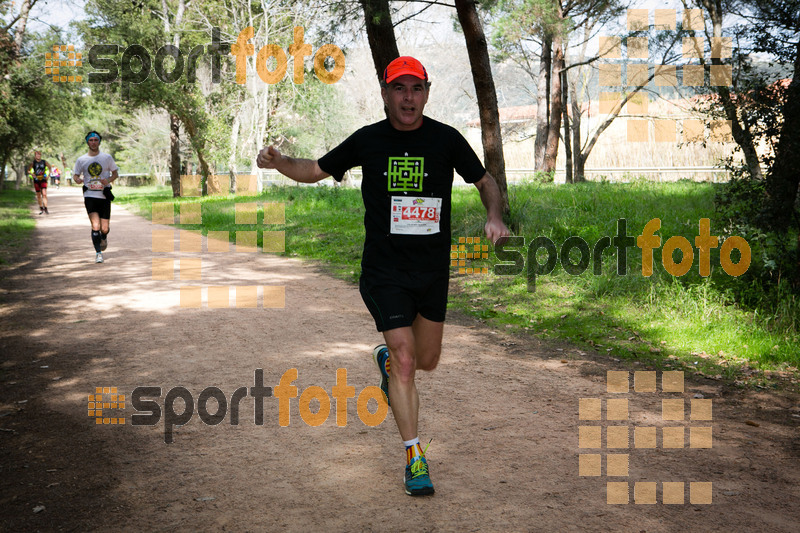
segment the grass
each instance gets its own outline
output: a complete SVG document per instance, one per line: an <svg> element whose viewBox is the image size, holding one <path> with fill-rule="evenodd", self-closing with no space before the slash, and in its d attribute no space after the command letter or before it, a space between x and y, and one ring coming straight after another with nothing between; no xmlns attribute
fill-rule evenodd
<svg viewBox="0 0 800 533"><path fill-rule="evenodd" d="M170 202L175 204L175 216L180 216L180 205L190 203L201 203L202 224L181 224L180 228L199 231L206 235L211 231L228 231L230 241L235 242L236 236L235 232L259 229L285 231L285 251L279 255L307 258L322 261L335 276L352 281L357 281L360 275L360 260L364 237L363 218L363 206L359 190L328 187L301 187L289 186L271 188L268 195L250 197L246 196L222 196L173 199L171 189L167 187L149 187L135 188L115 187L118 201L126 204L138 214L151 219L153 202ZM264 207L259 205L256 225L235 224L236 216L234 203L266 202L285 203L285 224L264 224ZM257 244L262 247L263 239L259 233Z"/></svg>
<svg viewBox="0 0 800 533"><path fill-rule="evenodd" d="M716 185L690 182L656 183L642 181L626 184L590 183L573 185L525 184L510 189L513 234L525 237L525 245L517 249L527 261L528 244L536 237L548 237L559 251L569 236L581 237L592 250L599 238L617 236L618 220L626 220L627 234L635 239L650 220L659 218L661 246L653 251L653 276L642 276L642 250L633 244L627 250L626 273L618 274L615 248L609 246L600 257L600 271L595 273L592 260L581 275L568 274L558 262L552 272L539 275L529 283L525 275L453 274L457 287L451 294L449 307L461 310L495 327L504 327L523 334L565 340L616 358L641 361L659 368L681 368L721 379L758 384L771 383L770 374L796 381L800 360L800 336L798 330L800 303L788 293L778 307L743 309L734 303L729 287L736 282L720 266L719 247L710 253L711 277L699 276L697 249L689 272L679 277L669 274L662 265L661 250L668 237L682 236L693 245L702 218L711 218L710 235L720 234L714 222L713 199ZM359 278L363 234L363 207L359 190L325 187L287 187L275 187L256 197L216 197L172 199L169 188L120 189L117 197L148 217L152 201L202 204L202 225L180 226L201 231L228 231L233 242L236 230L260 228L286 230L286 255L321 260L334 275L353 282ZM453 237L482 237L485 215L477 192L472 188L457 188L453 194ZM235 224L235 202L281 202L285 204L285 225L263 225L263 209L259 208L259 226ZM469 263L491 269L498 260L492 253L488 260ZM538 263L545 264L548 255L541 249L535 256ZM580 253L573 249L569 259L577 264ZM681 263L681 251L675 251L672 260ZM740 260L735 251L731 260Z"/></svg>
<svg viewBox="0 0 800 533"><path fill-rule="evenodd" d="M20 190L15 190L7 185L0 194L0 266L8 265L27 252L29 248L32 232L35 227L35 220L31 214L30 205L36 201L32 191L27 187Z"/></svg>

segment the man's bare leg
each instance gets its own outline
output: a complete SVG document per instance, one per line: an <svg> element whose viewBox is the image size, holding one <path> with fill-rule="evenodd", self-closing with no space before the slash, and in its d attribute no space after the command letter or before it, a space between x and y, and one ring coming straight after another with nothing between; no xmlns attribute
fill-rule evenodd
<svg viewBox="0 0 800 533"><path fill-rule="evenodd" d="M406 494L417 496L431 495L435 492L429 476L428 465L418 435L419 397L415 382L416 369L432 370L437 366L441 350L443 322L433 322L418 315L411 326L385 331L384 335L389 353L388 370L388 384L389 396L394 417L405 446L407 463L404 481ZM383 359L379 359L379 365L384 364Z"/></svg>
<svg viewBox="0 0 800 533"><path fill-rule="evenodd" d="M444 322L432 322L418 314L412 326L385 331L384 336L390 354L389 393L393 413L402 438L406 441L417 437L419 402L418 394L415 383L415 373L417 369L432 370L437 366L441 349Z"/></svg>
<svg viewBox="0 0 800 533"><path fill-rule="evenodd" d="M101 221L99 213L93 212L88 214L89 220L90 218L91 227L93 231L101 231Z"/></svg>

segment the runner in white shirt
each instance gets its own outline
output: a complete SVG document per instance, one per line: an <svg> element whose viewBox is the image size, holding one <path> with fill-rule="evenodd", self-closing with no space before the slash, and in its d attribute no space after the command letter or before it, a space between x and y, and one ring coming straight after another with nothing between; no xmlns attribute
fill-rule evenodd
<svg viewBox="0 0 800 533"><path fill-rule="evenodd" d="M114 198L111 192L111 185L118 177L118 168L112 156L99 151L101 136L96 131L91 131L86 136L86 141L89 148L88 153L78 158L75 165L73 180L78 184L83 184L84 203L91 223L92 230L91 235L96 254L95 263L103 263L102 251L107 248L107 236L110 230L110 214L111 202Z"/></svg>

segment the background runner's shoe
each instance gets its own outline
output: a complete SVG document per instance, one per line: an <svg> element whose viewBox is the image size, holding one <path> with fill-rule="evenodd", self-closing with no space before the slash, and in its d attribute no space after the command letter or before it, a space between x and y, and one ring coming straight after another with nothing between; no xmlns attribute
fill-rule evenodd
<svg viewBox="0 0 800 533"><path fill-rule="evenodd" d="M373 349L373 358L379 368L381 375L380 387L386 396L387 404L390 405L389 398L388 384L389 376L388 374L389 370L389 354L387 346L384 344L380 344Z"/></svg>
<svg viewBox="0 0 800 533"><path fill-rule="evenodd" d="M406 494L413 496L418 496L434 494L434 488L430 479L427 462L424 456L418 456L413 459L411 464L406 466L405 473L404 486Z"/></svg>
<svg viewBox="0 0 800 533"><path fill-rule="evenodd" d="M102 253L97 252L95 262L98 263L102 263L104 262L102 254Z"/></svg>

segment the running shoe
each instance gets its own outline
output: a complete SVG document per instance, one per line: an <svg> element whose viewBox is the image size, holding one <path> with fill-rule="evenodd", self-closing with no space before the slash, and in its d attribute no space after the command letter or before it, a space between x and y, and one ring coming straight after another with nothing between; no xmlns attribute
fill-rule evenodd
<svg viewBox="0 0 800 533"><path fill-rule="evenodd" d="M101 239L100 246L101 251L105 251L107 248L108 243L107 242L107 236L103 236Z"/></svg>
<svg viewBox="0 0 800 533"><path fill-rule="evenodd" d="M380 388L384 393L386 397L388 406L390 405L389 396L388 384L390 367L389 362L389 352L387 346L384 344L380 344L373 349L373 359L377 365L381 374Z"/></svg>
<svg viewBox="0 0 800 533"><path fill-rule="evenodd" d="M103 263L104 261L102 254L102 253L97 252L99 253L96 253L95 263Z"/></svg>
<svg viewBox="0 0 800 533"><path fill-rule="evenodd" d="M425 456L417 456L413 459L411 464L406 466L404 482L405 493L412 496L420 496L433 494L435 492L429 474L429 469Z"/></svg>
<svg viewBox="0 0 800 533"><path fill-rule="evenodd" d="M48 208L45 205L44 210L45 214L49 214Z"/></svg>
<svg viewBox="0 0 800 533"><path fill-rule="evenodd" d="M42 207L40 207L40 214L39 212L40 216L42 214L44 214L44 208Z"/></svg>

